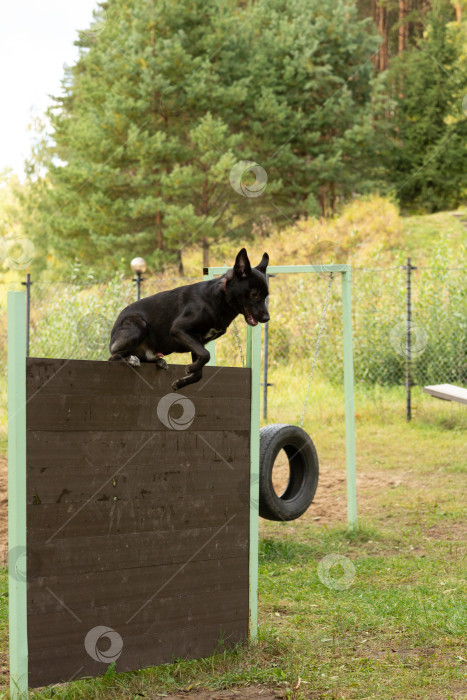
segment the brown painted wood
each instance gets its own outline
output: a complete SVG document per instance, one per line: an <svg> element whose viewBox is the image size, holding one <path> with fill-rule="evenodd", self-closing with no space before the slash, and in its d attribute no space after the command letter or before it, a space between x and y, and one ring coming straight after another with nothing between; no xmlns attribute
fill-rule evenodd
<svg viewBox="0 0 467 700"><path fill-rule="evenodd" d="M124 565L126 569L140 567L144 551L144 566L184 563L188 560L205 560L240 556L248 553L248 531L245 526L235 527L236 519L241 517L248 509L243 507L243 512L236 512L223 524L212 527L176 530L145 532L105 535L90 537L75 537L64 540L56 538L44 545L36 539L29 538L30 546L40 560L47 562L47 571L59 571L63 574L105 570L115 570ZM46 568L40 574L45 575Z"/></svg>
<svg viewBox="0 0 467 700"><path fill-rule="evenodd" d="M182 628L188 624L193 626L199 623L207 625L223 622L236 621L248 618L248 605L244 595L244 587L234 588L226 581L223 589L210 591L208 597L205 590L183 596L171 596L168 588L142 608L140 603L126 602L115 605L78 609L73 611L74 616L64 608L59 612L56 611L29 616L28 628L37 646L29 646L29 654L45 648L40 640L42 631L49 628L54 631L47 638L50 648L82 644L88 631L96 625L96 619L101 625L112 626L127 637L131 637L154 633L155 631Z"/></svg>
<svg viewBox="0 0 467 700"><path fill-rule="evenodd" d="M141 501L141 506L154 505L154 501L160 504L160 499L175 493L179 499L187 496L196 499L194 505L216 495L226 495L235 485L241 493L249 491L249 484L244 477L245 467L244 461L216 463L215 467L205 464L206 459L197 459L187 463L164 467L161 471L158 465L127 466L122 469L113 465L105 465L101 467L91 467L85 463L82 469L70 469L65 466L43 467L29 470L27 500L28 504L81 504L91 500L101 502L112 502L135 498ZM229 476L227 486L225 470L233 471ZM186 510L186 503L180 505Z"/></svg>
<svg viewBox="0 0 467 700"><path fill-rule="evenodd" d="M182 467L201 462L214 465L220 465L238 460L249 460L249 430L198 431L159 431L156 439L151 439L146 431L128 431L123 425L121 430L109 431L28 431L27 448L27 468L41 468L54 466L73 467L81 469L91 469L95 464L99 470L104 465L113 465L118 468L148 465L157 462L161 467Z"/></svg>
<svg viewBox="0 0 467 700"><path fill-rule="evenodd" d="M188 626L181 628L128 638L121 635L122 643L121 655L116 662L116 670L121 672L173 662L177 659L196 659L232 646L247 639L248 619L219 624ZM30 685L35 686L45 685L59 681L66 682L75 678L103 675L108 665L91 659L82 643L77 645L40 650L29 655L30 668Z"/></svg>
<svg viewBox="0 0 467 700"><path fill-rule="evenodd" d="M123 427L127 430L135 429L150 432L155 440L157 432L168 430L158 416L157 410L159 402L164 398L162 394L149 397L145 396L109 396L105 395L85 396L43 394L39 392L28 399L27 407L28 425L30 430L89 430L92 425L92 430L117 430ZM199 396L194 396L189 399L194 407L194 419L188 430L192 432L215 430L247 430L249 426L249 407L250 403L248 399L203 398ZM174 444L180 430L174 429ZM181 411L176 415L174 406L173 417L177 418Z"/></svg>
<svg viewBox="0 0 467 700"><path fill-rule="evenodd" d="M170 365L167 371L157 369L154 364L146 363L137 369L117 362L102 362L78 360L27 358L27 394L28 398L38 391L42 394L67 394L92 396L101 395L130 396L136 394L140 396L160 396L173 391L171 387L172 381L185 375L185 365ZM206 398L250 398L251 370L247 368L215 367L204 367L202 382L183 388L182 394L192 399L199 396Z"/></svg>
<svg viewBox="0 0 467 700"><path fill-rule="evenodd" d="M204 591L209 596L214 591L248 586L248 562L243 554L241 557L218 559L190 561L184 566L180 564L172 564L105 571L96 571L79 574L63 574L59 571L51 572L50 576L35 579L28 583L28 615L46 613L54 611L61 612L65 606L80 617L80 609L92 609L109 605L116 605L123 602L135 604L137 609L156 594L160 597L167 596L182 596ZM47 562L39 562L39 566L45 566ZM41 641L45 644L44 636Z"/></svg>
<svg viewBox="0 0 467 700"><path fill-rule="evenodd" d="M182 366L170 367L166 373L148 364L135 370L119 363L27 359L27 450L28 634L31 686L105 673L108 664L93 660L83 644L88 630L103 624L120 633L124 645L116 669L131 670L181 657L193 658L212 653L224 635L234 644L248 634L250 370L230 368L205 368L205 379L174 397L189 397L195 408L194 421L185 429L171 429L157 415L158 402L171 391L171 381L184 373ZM182 411L173 408L170 414L175 420Z"/></svg>
<svg viewBox="0 0 467 700"><path fill-rule="evenodd" d="M160 503L155 498L151 504L133 499L128 499L117 501L92 501L80 504L48 504L27 506L27 522L29 533L29 543L37 549L57 540L65 540L109 536L116 537L122 534L142 535L146 533L187 531L196 528L220 527L232 519L244 519L245 509L249 509L249 497L242 484L242 491L203 497L172 498L168 503ZM64 547L72 546L64 542ZM118 546L118 542L114 541L114 546Z"/></svg>

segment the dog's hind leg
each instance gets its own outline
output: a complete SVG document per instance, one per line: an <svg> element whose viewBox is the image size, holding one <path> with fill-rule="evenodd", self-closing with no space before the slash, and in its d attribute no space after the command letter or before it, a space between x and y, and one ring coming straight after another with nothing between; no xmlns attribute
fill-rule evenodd
<svg viewBox="0 0 467 700"><path fill-rule="evenodd" d="M137 314L132 314L124 317L112 330L109 348L111 354L110 361L117 361L122 360L134 366L140 366L140 359L134 354L141 343L147 335L147 323L142 317Z"/></svg>

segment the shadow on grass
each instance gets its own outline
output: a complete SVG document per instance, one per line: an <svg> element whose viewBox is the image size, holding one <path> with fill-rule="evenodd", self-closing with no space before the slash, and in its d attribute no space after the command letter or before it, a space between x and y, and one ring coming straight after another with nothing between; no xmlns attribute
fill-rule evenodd
<svg viewBox="0 0 467 700"><path fill-rule="evenodd" d="M271 562L279 563L306 562L321 557L326 553L343 545L364 543L384 539L383 535L372 526L361 524L354 530L349 530L345 527L339 526L332 528L325 527L319 530L309 528L307 534L308 542L299 541L269 536L262 539L259 545L259 561L264 564Z"/></svg>

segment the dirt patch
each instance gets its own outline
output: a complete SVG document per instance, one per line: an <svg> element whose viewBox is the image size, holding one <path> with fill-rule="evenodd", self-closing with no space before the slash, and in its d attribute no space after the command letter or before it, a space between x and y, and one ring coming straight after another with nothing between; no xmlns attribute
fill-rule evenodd
<svg viewBox="0 0 467 700"><path fill-rule="evenodd" d="M317 525L327 525L345 523L347 518L346 471L330 468L326 465L321 465L318 486L314 500L307 512L302 517L309 520L316 521ZM371 473L365 472L357 472L357 489L360 514L370 513L373 509L374 497L383 491L403 486L403 474L372 471ZM284 492L288 482L289 474L289 464L285 455L279 454L273 469L273 484L276 492L279 496Z"/></svg>
<svg viewBox="0 0 467 700"><path fill-rule="evenodd" d="M467 522L450 523L439 523L427 529L426 534L427 537L434 540L442 540L460 542L465 542L467 538Z"/></svg>

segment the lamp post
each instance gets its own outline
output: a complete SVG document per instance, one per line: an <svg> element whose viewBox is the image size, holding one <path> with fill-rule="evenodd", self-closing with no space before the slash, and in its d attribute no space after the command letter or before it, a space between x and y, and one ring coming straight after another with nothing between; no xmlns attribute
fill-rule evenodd
<svg viewBox="0 0 467 700"><path fill-rule="evenodd" d="M133 278L133 281L136 282L137 290L137 300L141 299L141 283L143 280L142 274L146 271L147 267L144 258L140 257L135 257L130 263L132 271L136 274L136 278Z"/></svg>

